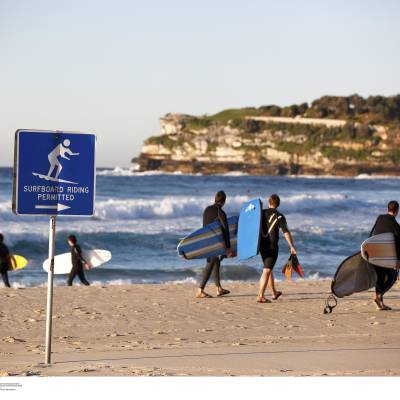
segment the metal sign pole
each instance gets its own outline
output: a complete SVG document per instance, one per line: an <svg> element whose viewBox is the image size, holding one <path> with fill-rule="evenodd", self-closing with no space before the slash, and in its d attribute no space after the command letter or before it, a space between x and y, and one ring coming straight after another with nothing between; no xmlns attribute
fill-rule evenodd
<svg viewBox="0 0 400 400"><path fill-rule="evenodd" d="M47 296L46 326L45 363L47 364L51 364L51 349L52 327L52 319L53 297L53 282L54 268L55 246L56 222L56 216L50 216L49 242L49 255L50 267L48 273Z"/></svg>

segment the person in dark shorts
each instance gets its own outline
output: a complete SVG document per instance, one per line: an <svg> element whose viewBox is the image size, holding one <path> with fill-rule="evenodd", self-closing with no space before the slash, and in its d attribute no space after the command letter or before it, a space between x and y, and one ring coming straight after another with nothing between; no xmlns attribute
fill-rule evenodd
<svg viewBox="0 0 400 400"><path fill-rule="evenodd" d="M400 260L400 227L396 220L399 210L399 203L393 200L388 203L388 212L385 214L379 215L372 230L371 231L370 236L386 233L393 233L396 241L397 259ZM379 310L391 310L391 308L384 304L383 297L386 292L390 290L397 280L398 276L398 270L400 266L398 262L397 269L385 268L377 266L372 264L375 269L377 276L377 280L375 290L375 297L374 302Z"/></svg>
<svg viewBox="0 0 400 400"><path fill-rule="evenodd" d="M71 254L72 268L69 275L67 282L67 286L72 286L73 281L77 275L78 276L83 285L89 286L91 284L87 280L84 273L84 267L88 265L87 261L83 258L82 253L81 247L77 243L77 239L75 235L70 235L68 238L68 243L71 249Z"/></svg>
<svg viewBox="0 0 400 400"><path fill-rule="evenodd" d="M263 271L260 278L259 289L257 300L260 303L268 303L271 301L265 298L265 291L268 283L273 296L273 300L277 300L282 294L282 292L276 290L274 280L273 269L277 260L279 252L279 248L278 244L279 240L279 230L283 232L285 238L289 245L291 254L296 254L296 252L291 234L287 226L286 217L277 210L280 204L280 198L276 193L270 196L268 203L270 208L263 210L262 216L262 224L260 246L260 253L263 263Z"/></svg>
<svg viewBox="0 0 400 400"><path fill-rule="evenodd" d="M215 196L215 203L209 206L204 210L203 217L203 227L213 222L218 221L221 227L222 233L226 248L226 256L231 257L232 255L230 241L228 220L226 215L222 208L226 201L226 195L224 191L218 191ZM215 284L217 288L217 296L221 296L231 293L227 290L222 288L220 280L220 275L221 257L208 257L199 286L196 296L198 298L209 298L213 297L204 291L206 285L212 273L213 273Z"/></svg>
<svg viewBox="0 0 400 400"><path fill-rule="evenodd" d="M8 272L10 265L10 255L8 247L3 243L4 239L4 235L0 234L0 271L5 287L11 288L8 277Z"/></svg>

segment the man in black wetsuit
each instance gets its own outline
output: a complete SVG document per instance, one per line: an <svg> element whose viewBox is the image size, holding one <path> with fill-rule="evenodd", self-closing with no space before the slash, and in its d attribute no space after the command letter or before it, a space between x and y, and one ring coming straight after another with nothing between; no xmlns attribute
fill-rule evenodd
<svg viewBox="0 0 400 400"><path fill-rule="evenodd" d="M5 287L10 287L10 285L8 277L8 272L10 265L10 255L8 247L3 243L4 239L4 235L0 234L0 271Z"/></svg>
<svg viewBox="0 0 400 400"><path fill-rule="evenodd" d="M280 199L277 194L273 194L269 199L269 208L264 210L263 209L262 222L262 231L260 245L260 252L263 263L263 272L260 279L259 290L257 302L262 303L268 303L271 301L265 298L265 291L268 283L273 295L273 300L277 300L283 293L279 291L276 291L274 282L273 269L277 261L279 250L278 241L279 243L279 229L283 232L285 238L289 245L291 254L296 254L296 252L291 234L287 226L286 217L277 210L280 204Z"/></svg>
<svg viewBox="0 0 400 400"><path fill-rule="evenodd" d="M215 203L209 206L204 210L203 217L203 227L213 222L218 221L221 227L222 232L226 248L226 254L228 258L232 256L229 233L229 227L227 217L225 213L222 209L226 200L226 194L222 191L218 191L215 196ZM217 297L231 293L229 291L221 287L220 278L220 269L221 261L220 257L208 257L207 261L199 287L196 296L198 298L208 298L213 297L204 291L204 289L212 273L214 274L214 278L217 289Z"/></svg>
<svg viewBox="0 0 400 400"><path fill-rule="evenodd" d="M72 268L69 275L67 282L68 286L72 286L72 283L75 277L78 276L83 285L89 286L90 284L86 279L83 268L87 265L87 261L83 258L82 253L81 247L77 243L77 239L75 235L70 235L68 238L68 243L71 249L71 254Z"/></svg>
<svg viewBox="0 0 400 400"><path fill-rule="evenodd" d="M390 201L388 204L388 210L387 214L379 215L369 236L385 233L393 233L396 241L397 259L400 260L400 227L396 220L399 210L399 203L396 201ZM396 269L385 268L373 265L376 271L377 277L375 292L376 292L374 301L379 310L391 310L390 306L384 305L383 296L395 283L398 277L398 270L400 266L399 262Z"/></svg>

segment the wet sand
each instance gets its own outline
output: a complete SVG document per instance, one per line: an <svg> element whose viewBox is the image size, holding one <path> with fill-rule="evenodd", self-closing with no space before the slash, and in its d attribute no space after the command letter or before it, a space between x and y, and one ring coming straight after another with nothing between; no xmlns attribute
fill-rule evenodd
<svg viewBox="0 0 400 400"><path fill-rule="evenodd" d="M256 283L238 283L225 285L232 293L224 298L194 299L195 286L190 284L176 284L74 287L56 287L54 291L53 344L53 365L44 365L44 348L46 288L0 289L0 376L15 375L68 376L128 376L133 375L218 376L241 375L251 376L392 375L400 375L400 286L398 282L386 297L387 304L393 307L393 311L377 311L372 301L372 292L365 292L341 300L332 314L322 314L331 281L305 281L277 284L284 294L278 301L271 304L256 304ZM214 294L211 285L209 291Z"/></svg>

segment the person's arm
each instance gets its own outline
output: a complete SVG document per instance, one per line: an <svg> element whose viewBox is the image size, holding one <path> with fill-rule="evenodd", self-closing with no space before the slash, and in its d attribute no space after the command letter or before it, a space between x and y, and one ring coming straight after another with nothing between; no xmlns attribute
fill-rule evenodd
<svg viewBox="0 0 400 400"><path fill-rule="evenodd" d="M296 254L296 248L295 250L293 239L291 234L289 230L288 232L285 233L284 236L289 245L291 254Z"/></svg>
<svg viewBox="0 0 400 400"><path fill-rule="evenodd" d="M74 250L78 258L84 265L88 265L87 261L83 258L82 254L82 250L81 250L80 246L76 246L75 245Z"/></svg>
<svg viewBox="0 0 400 400"><path fill-rule="evenodd" d="M395 242L397 257L397 263L396 268L399 269L400 269L400 227L396 220L395 222L394 220L394 231L393 233L395 237Z"/></svg>
<svg viewBox="0 0 400 400"><path fill-rule="evenodd" d="M72 156L77 156L81 153L73 153L70 149L66 149L65 152L66 153Z"/></svg>
<svg viewBox="0 0 400 400"><path fill-rule="evenodd" d="M286 219L283 215L279 215L278 218L279 225L289 246L291 255L292 254L296 254L296 250L295 248L293 239L290 231L288 228L287 224Z"/></svg>
<svg viewBox="0 0 400 400"><path fill-rule="evenodd" d="M218 219L220 223L223 237L228 257L231 255L231 246L230 241L229 226L226 214L223 210L219 210L218 217Z"/></svg>

